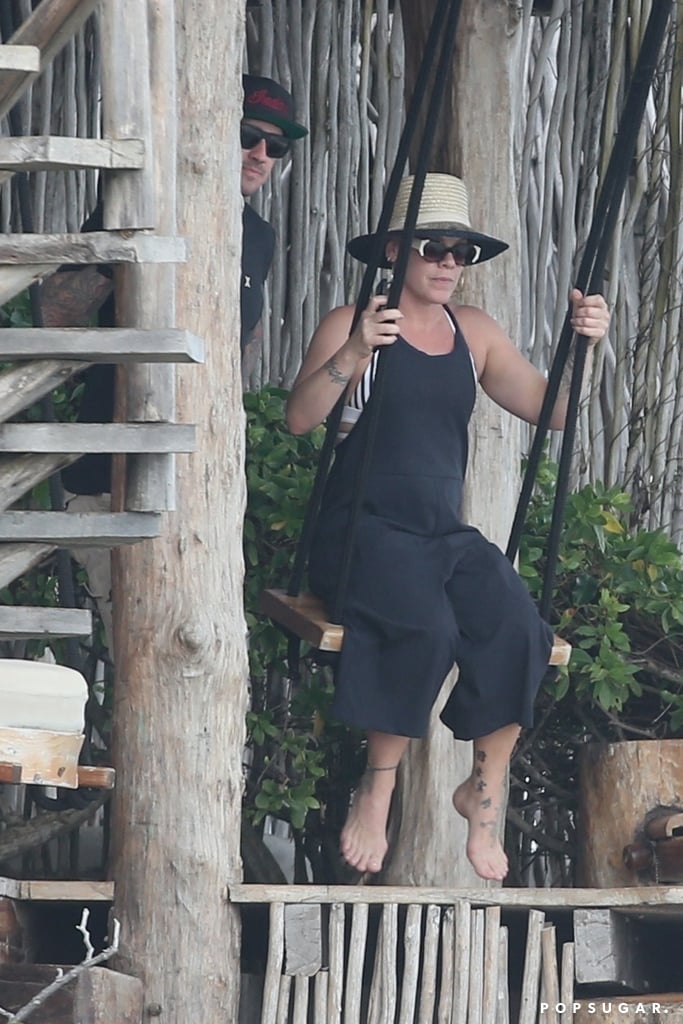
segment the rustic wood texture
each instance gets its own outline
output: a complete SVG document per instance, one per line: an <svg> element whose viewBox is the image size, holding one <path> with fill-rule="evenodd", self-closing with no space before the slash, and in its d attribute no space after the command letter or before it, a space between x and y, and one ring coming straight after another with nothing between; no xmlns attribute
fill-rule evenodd
<svg viewBox="0 0 683 1024"><path fill-rule="evenodd" d="M351 921L350 947L353 951L353 955L349 959L346 981L345 996L345 1024L361 1024L361 1014L363 975L363 969L365 960L368 929L368 905L362 902L354 905L351 911L352 916Z"/></svg>
<svg viewBox="0 0 683 1024"><path fill-rule="evenodd" d="M272 1024L277 1012L284 951L284 903L272 903L270 907L269 921L268 954L264 982L261 1024Z"/></svg>
<svg viewBox="0 0 683 1024"><path fill-rule="evenodd" d="M23 362L0 371L0 422L6 421L34 404L89 364L84 362L50 359L42 359L34 362Z"/></svg>
<svg viewBox="0 0 683 1024"><path fill-rule="evenodd" d="M627 1020L636 1021L640 1024L662 1024L663 1019L668 1024L683 1024L683 993L662 993L621 996L599 996L587 997L575 1000L578 1004L571 1019L573 1024L594 1024L597 1020L602 1024L622 1024Z"/></svg>
<svg viewBox="0 0 683 1024"><path fill-rule="evenodd" d="M560 1024L559 1011L559 998L560 994L556 942L556 926L547 924L542 928L541 937L541 958L542 962L541 973L541 1012L538 1019L544 1024Z"/></svg>
<svg viewBox="0 0 683 1024"><path fill-rule="evenodd" d="M129 291L123 327L185 326L207 341L207 365L176 368L178 421L197 422L197 454L176 460L177 512L169 515L163 537L113 552L113 583L117 698L114 716L116 787L112 796L112 873L117 883L116 915L121 921L122 944L116 963L143 979L147 1003L169 1008L178 1020L238 1020L239 909L223 902L226 886L241 879L240 830L247 666L243 597L244 425L238 331L241 199L235 184L239 176L238 128L241 114L239 75L244 45L244 9L239 5L210 3L206 0L147 3L154 121L173 153L155 148L156 198L178 206L178 233L191 241L192 259L177 270L174 292L146 274L137 287L157 297L158 306L140 304ZM142 383L127 380L128 415L136 415L130 398L144 399ZM157 230L176 212L158 207ZM129 488L127 509L146 511L135 506ZM164 843L150 842L150 835L165 836ZM169 764L178 785L169 785ZM216 68L234 69L226 78Z"/></svg>
<svg viewBox="0 0 683 1024"><path fill-rule="evenodd" d="M136 452L145 453L192 452L196 448L194 427L187 424L147 423L114 424L52 423L0 424L0 452L22 452L38 454L76 454L106 452Z"/></svg>
<svg viewBox="0 0 683 1024"><path fill-rule="evenodd" d="M25 359L36 360L81 360L85 362L181 362L198 363L204 361L204 346L202 340L189 332L181 329L79 328L7 328L3 330L0 350L3 360Z"/></svg>
<svg viewBox="0 0 683 1024"><path fill-rule="evenodd" d="M42 265L129 263L183 263L187 258L187 247L184 239L143 233L131 234L124 232L94 232L85 233L45 234L5 234L0 237L0 264L13 265L37 264Z"/></svg>
<svg viewBox="0 0 683 1024"><path fill-rule="evenodd" d="M83 743L83 736L79 734L50 732L46 730L0 727L0 761L21 765L21 782L26 784L51 785L74 789L78 787L78 759Z"/></svg>
<svg viewBox="0 0 683 1024"><path fill-rule="evenodd" d="M398 1024L413 1024L417 1000L419 968L421 961L421 942L422 906L412 904L407 908L404 933L404 966L401 989ZM358 1014L351 1018L354 1024L358 1023Z"/></svg>
<svg viewBox="0 0 683 1024"><path fill-rule="evenodd" d="M56 269L54 265L47 263L39 265L33 265L29 267L11 266L0 266L0 306L4 304L45 275L50 274Z"/></svg>
<svg viewBox="0 0 683 1024"><path fill-rule="evenodd" d="M49 543L59 546L73 547L86 546L111 547L122 544L136 543L144 539L159 536L161 529L161 516L154 513L111 513L45 512L21 511L17 512L4 512L0 518L0 542L15 541Z"/></svg>
<svg viewBox="0 0 683 1024"><path fill-rule="evenodd" d="M285 931L285 960L284 973L292 975L313 975L322 967L322 939L320 906L288 905L285 909L284 927Z"/></svg>
<svg viewBox="0 0 683 1024"><path fill-rule="evenodd" d="M33 487L54 473L75 461L78 456L74 454L65 455L51 454L24 454L5 458L2 463L2 474L0 474L0 512L11 506Z"/></svg>
<svg viewBox="0 0 683 1024"><path fill-rule="evenodd" d="M115 771L113 768L104 766L88 766L79 764L78 769L78 783L79 787L99 788L109 790L114 788L115 782Z"/></svg>
<svg viewBox="0 0 683 1024"><path fill-rule="evenodd" d="M39 564L54 550L54 545L34 544L29 545L5 543L0 548L0 588L6 587L14 580Z"/></svg>
<svg viewBox="0 0 683 1024"><path fill-rule="evenodd" d="M143 990L140 980L102 967L95 966L80 974L31 1013L30 1020L36 1024L140 1024L143 1013ZM0 968L0 1006L15 1013L54 980L63 967L42 965L5 965Z"/></svg>
<svg viewBox="0 0 683 1024"><path fill-rule="evenodd" d="M92 614L89 610L62 608L18 606L0 606L0 639L20 639L58 637L77 637L90 635L92 628Z"/></svg>
<svg viewBox="0 0 683 1024"><path fill-rule="evenodd" d="M639 876L624 865L623 851L642 831L646 815L660 806L674 810L680 807L683 793L683 740L648 740L586 745L581 751L579 786L579 841L578 880L581 885L600 887L638 886L642 884Z"/></svg>
<svg viewBox="0 0 683 1024"><path fill-rule="evenodd" d="M345 906L339 902L331 905L329 916L328 945L328 959L329 963L326 999L328 1024L341 1024L341 1019L344 984L344 972L345 950L344 940L345 930Z"/></svg>
<svg viewBox="0 0 683 1024"><path fill-rule="evenodd" d="M68 138L60 136L19 137L0 138L0 182L7 180L16 172L54 171L75 168L98 168L104 170L117 170L142 167L144 163L144 143L137 139L123 139L119 140Z"/></svg>

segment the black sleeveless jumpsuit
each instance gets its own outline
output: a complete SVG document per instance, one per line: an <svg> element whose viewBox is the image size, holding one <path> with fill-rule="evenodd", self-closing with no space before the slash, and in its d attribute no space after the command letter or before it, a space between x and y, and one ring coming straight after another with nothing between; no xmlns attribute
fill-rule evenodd
<svg viewBox="0 0 683 1024"><path fill-rule="evenodd" d="M430 711L446 676L456 661L460 676L440 717L458 738L471 740L511 723L532 725L534 699L548 665L553 633L537 611L522 581L500 549L460 519L462 488L467 459L467 430L476 395L473 361L457 323L453 351L444 355L427 355L399 337L382 358L386 360L379 421L356 532L351 569L343 613L344 643L335 674L334 717L350 725L415 738L427 732ZM330 606L334 598L358 464L365 447L371 397L352 431L337 447L311 549L309 577L310 588Z"/></svg>

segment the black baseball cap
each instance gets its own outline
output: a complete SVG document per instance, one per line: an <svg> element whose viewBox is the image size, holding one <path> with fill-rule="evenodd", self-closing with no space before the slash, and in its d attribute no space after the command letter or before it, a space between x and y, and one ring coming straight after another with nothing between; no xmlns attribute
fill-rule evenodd
<svg viewBox="0 0 683 1024"><path fill-rule="evenodd" d="M243 104L243 117L266 122L281 128L285 136L291 139L298 139L308 134L308 129L294 120L294 107L292 95L281 85L270 78L245 74L243 78L244 99Z"/></svg>

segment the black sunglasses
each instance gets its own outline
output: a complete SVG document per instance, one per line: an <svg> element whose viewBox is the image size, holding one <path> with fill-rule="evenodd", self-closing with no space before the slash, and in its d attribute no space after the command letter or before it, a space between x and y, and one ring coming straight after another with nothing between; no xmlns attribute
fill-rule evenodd
<svg viewBox="0 0 683 1024"><path fill-rule="evenodd" d="M242 123L240 127L240 133L241 147L246 150L250 150L259 144L261 140L265 141L266 151L267 156L275 159L284 157L290 151L291 140L285 136L267 132L256 126L248 123Z"/></svg>
<svg viewBox="0 0 683 1024"><path fill-rule="evenodd" d="M459 241L449 246L439 240L424 238L414 238L411 242L411 246L429 263L441 263L449 252L453 257L457 266L465 266L475 264L481 257L481 248L473 243L465 241Z"/></svg>

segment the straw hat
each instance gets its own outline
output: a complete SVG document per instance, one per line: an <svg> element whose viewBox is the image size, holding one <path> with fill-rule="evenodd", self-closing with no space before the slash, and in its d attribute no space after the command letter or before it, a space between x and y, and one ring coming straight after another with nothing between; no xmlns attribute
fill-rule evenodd
<svg viewBox="0 0 683 1024"><path fill-rule="evenodd" d="M508 248L508 244L500 240L472 229L469 214L469 206L466 186L461 179L452 175L440 173L429 173L425 177L415 232L420 237L440 237L453 235L470 241L480 247L481 252L477 262L482 262L497 256ZM414 176L401 179L388 231L395 234L403 229ZM348 251L355 258L366 263L370 261L376 233L355 237L348 244ZM389 263L383 255L379 266L389 267Z"/></svg>

